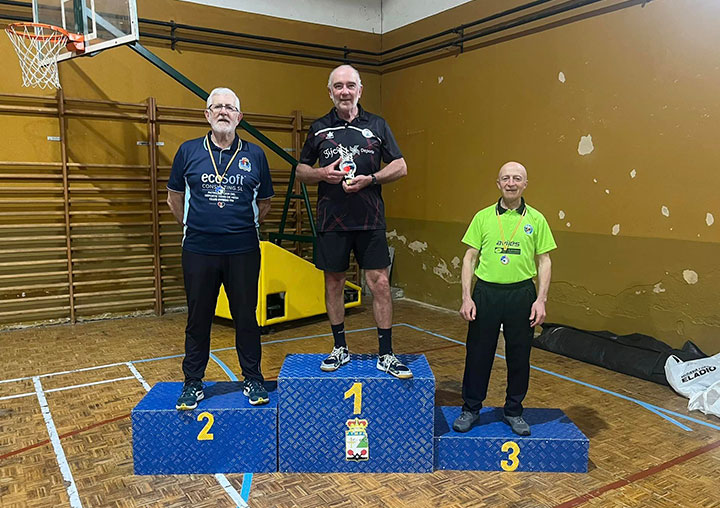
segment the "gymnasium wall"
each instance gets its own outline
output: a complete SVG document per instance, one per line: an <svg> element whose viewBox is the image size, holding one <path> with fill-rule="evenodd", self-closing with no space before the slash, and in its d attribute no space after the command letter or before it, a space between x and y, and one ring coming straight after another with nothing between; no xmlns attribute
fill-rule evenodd
<svg viewBox="0 0 720 508"><path fill-rule="evenodd" d="M720 271L717 261L720 255L719 143L720 33L717 29L720 4L713 0L655 0L642 6L642 2L601 2L598 7L574 12L565 23L540 22L482 39L482 45L463 53L384 73L382 110L393 129L408 163L409 177L384 189L387 206L389 235L396 250L393 284L405 288L405 296L449 308L460 308L460 266L465 249L460 240L474 213L500 197L495 181L499 166L510 159L522 162L530 171L526 201L545 213L559 246L552 254L553 276L548 305L548 320L589 329L609 329L619 333L643 332L678 346L690 338L709 353L720 351ZM509 2L475 1L385 35L382 43L388 47L510 7Z"/></svg>

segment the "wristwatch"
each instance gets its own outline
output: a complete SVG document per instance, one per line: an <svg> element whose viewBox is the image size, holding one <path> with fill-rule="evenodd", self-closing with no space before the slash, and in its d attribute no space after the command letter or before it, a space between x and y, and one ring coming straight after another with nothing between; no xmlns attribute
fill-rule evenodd
<svg viewBox="0 0 720 508"><path fill-rule="evenodd" d="M377 179L375 175L376 174L371 174L371 185L378 185Z"/></svg>

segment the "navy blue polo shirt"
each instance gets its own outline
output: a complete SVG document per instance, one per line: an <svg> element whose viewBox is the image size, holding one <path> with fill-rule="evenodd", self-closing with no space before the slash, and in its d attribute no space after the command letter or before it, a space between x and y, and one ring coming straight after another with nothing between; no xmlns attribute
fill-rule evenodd
<svg viewBox="0 0 720 508"><path fill-rule="evenodd" d="M203 254L233 254L253 251L259 247L258 227L259 229L257 200L268 199L274 195L269 168L265 154L259 146L240 139L237 135L229 148L221 149L212 142L209 133L204 137L187 141L182 144L175 155L167 188L184 194L184 226L182 246L188 251ZM219 182L210 156L214 158L218 173L222 178Z"/></svg>
<svg viewBox="0 0 720 508"><path fill-rule="evenodd" d="M320 166L325 166L338 159L341 145L350 152L356 165L356 175L370 175L380 170L381 162L389 163L403 156L388 125L382 117L366 112L358 103L358 116L351 122L347 122L339 117L335 108L312 124L300 156L300 162L312 166L318 160ZM318 230L322 232L333 231L377 230L386 229L384 204L380 185L370 185L355 193L345 193L341 183L333 184L321 181L318 186L317 221Z"/></svg>

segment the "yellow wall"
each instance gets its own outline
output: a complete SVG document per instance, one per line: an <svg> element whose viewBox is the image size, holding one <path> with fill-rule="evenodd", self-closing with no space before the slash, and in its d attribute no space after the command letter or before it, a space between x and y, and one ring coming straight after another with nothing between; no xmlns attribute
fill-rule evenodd
<svg viewBox="0 0 720 508"><path fill-rule="evenodd" d="M553 280L548 307L549 320L587 328L648 333L676 345L690 338L710 352L720 351L720 305L717 297L720 224L707 225L706 213L720 221L717 131L720 105L716 98L720 80L720 35L716 28L720 4L714 0L655 0L641 7L641 2L602 2L625 7L598 12L594 6L565 16L567 22L544 21L490 37L467 52L379 74L363 72L365 108L386 116L408 161L409 177L384 189L391 242L397 249L393 283L405 288L407 296L453 309L459 305L460 260L465 250L459 241L473 213L498 198L495 175L501 163L514 158L529 167L528 201L546 214L560 247L553 254ZM286 115L299 108L307 116L321 116L332 106L324 90L330 63L301 63L234 52L223 53L181 44L176 51L147 39L142 43L205 89L225 84L239 92L245 111ZM386 48L523 3L519 0L477 0L381 36L164 0L140 3L140 17L368 49ZM136 102L153 95L164 105L203 106L196 97L129 49L119 48L61 64L61 75L66 96ZM144 125L126 127L110 121L69 121L71 145L83 140L87 148L69 153L72 161L144 163L147 149L135 144L146 135ZM58 160L58 145L45 139L58 133L57 121L0 116L0 126L13 137L0 158L7 160ZM162 131L161 165L169 163L180 140L202 133L202 128L179 127ZM0 80L0 93L25 93L15 69ZM578 153L579 140L591 134L595 150L585 156ZM0 44L0 58L13 62L15 57L8 43ZM290 146L286 135L268 133L282 146ZM271 166L286 167L272 155Z"/></svg>
<svg viewBox="0 0 720 508"><path fill-rule="evenodd" d="M718 300L720 224L706 225L707 212L720 221L718 120L720 113L717 91L720 84L720 35L715 25L720 16L720 4L712 0L656 0L642 7L638 5L523 35L466 53L383 74L383 113L394 131L409 165L408 179L386 189L389 229L397 250L394 283L405 287L407 296L451 308L460 307L459 261L465 250L459 240L474 212L499 198L495 180L499 165L508 160L520 160L529 170L528 202L545 213L560 246L553 256L553 277L547 319L585 328L648 333L676 345L690 338L710 352L720 351L720 305ZM448 27L482 17L482 2L473 2L442 15ZM595 150L586 156L578 153L579 140L591 134ZM393 44L419 35L409 26L410 35L393 34ZM619 234L613 235L613 225L619 224Z"/></svg>

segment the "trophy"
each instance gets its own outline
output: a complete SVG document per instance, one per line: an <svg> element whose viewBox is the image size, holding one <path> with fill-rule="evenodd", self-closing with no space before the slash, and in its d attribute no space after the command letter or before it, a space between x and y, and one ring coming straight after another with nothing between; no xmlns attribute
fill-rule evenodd
<svg viewBox="0 0 720 508"><path fill-rule="evenodd" d="M338 151L341 158L341 161L339 165L339 170L343 172L345 181L348 182L354 178L357 167L353 159L354 154L357 153L357 149L349 149L345 147L341 144L338 144Z"/></svg>

